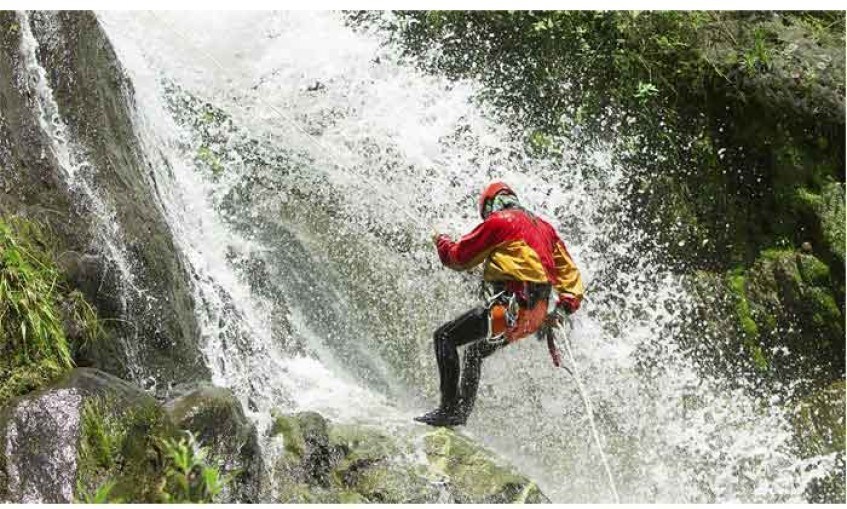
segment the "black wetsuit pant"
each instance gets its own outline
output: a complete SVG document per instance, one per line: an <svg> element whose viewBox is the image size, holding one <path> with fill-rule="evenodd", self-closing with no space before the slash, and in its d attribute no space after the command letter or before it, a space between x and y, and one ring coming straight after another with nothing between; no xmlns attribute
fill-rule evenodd
<svg viewBox="0 0 847 509"><path fill-rule="evenodd" d="M488 309L484 307L476 307L438 328L434 334L434 344L440 377L441 407L458 409L468 415L472 409L475 401L480 379L482 360L498 350L504 344L493 344L486 341L488 330ZM464 354L464 365L460 372L460 363L458 347L470 344ZM461 377L461 391L458 389Z"/></svg>

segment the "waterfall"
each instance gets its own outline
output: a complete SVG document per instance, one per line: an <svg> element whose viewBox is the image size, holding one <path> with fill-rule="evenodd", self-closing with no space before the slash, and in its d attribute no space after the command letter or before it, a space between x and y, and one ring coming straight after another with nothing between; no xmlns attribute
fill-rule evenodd
<svg viewBox="0 0 847 509"><path fill-rule="evenodd" d="M683 317L689 302L682 277L653 265L649 252L628 266L617 263L644 235L633 227L624 241L607 241L628 226L621 223L626 204L614 190L625 172L611 163L615 145L590 150L570 145L559 157L542 159L528 154L482 105L475 105L476 84L423 75L402 64L375 34L352 32L337 13L177 13L105 12L98 15L136 89L136 124L173 236L190 270L204 354L215 384L231 387L263 430L273 409L319 411L335 419L394 427L413 426L410 418L436 404L438 388L430 334L437 326L472 305L479 274L460 274L441 268L430 241L431 227L457 237L474 226L476 193L492 178L503 179L516 189L524 204L552 221L568 245L589 289L583 309L575 315L570 339L622 501L670 502L801 501L809 479L832 468L832 456L801 461L791 446L792 429L785 409L698 373L669 324ZM576 386L563 371L553 369L544 347L529 338L486 360L477 408L464 432L494 449L530 476L556 502L606 502L612 499Z"/></svg>
<svg viewBox="0 0 847 509"><path fill-rule="evenodd" d="M120 288L119 297L122 309L127 311L130 299L145 299L144 291L136 284L133 265L127 254L122 232L111 204L104 200L103 194L96 184L97 176L93 171L93 167L74 143L57 105L44 68L40 63L37 56L39 45L32 31L29 13L23 11L18 13L19 25L21 29L21 44L20 51L26 72L27 82L20 85L30 90L35 98L36 116L40 127L49 142L48 146L69 189L76 194L83 207L91 212L93 242L117 271ZM121 341L127 357L126 362L130 378L137 383L145 385L144 378L146 374L139 358L137 337L122 337Z"/></svg>

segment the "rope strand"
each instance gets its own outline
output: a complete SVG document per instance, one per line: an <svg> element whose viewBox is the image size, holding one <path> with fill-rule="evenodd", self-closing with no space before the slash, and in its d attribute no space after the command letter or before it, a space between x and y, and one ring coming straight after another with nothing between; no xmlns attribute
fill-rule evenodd
<svg viewBox="0 0 847 509"><path fill-rule="evenodd" d="M587 394L578 375L579 371L566 334L562 325L558 328L567 353L573 366L572 376L575 381L584 404L586 413L589 419L590 426L595 443L600 455L603 466L607 475L609 486L614 498L615 502L619 504L620 500L612 473L608 463L607 458L600 441L600 436L595 423L594 415L592 406Z"/></svg>

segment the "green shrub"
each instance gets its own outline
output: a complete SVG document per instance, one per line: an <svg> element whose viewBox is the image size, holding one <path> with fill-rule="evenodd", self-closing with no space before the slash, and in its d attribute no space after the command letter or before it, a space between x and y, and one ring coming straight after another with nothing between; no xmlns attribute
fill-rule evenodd
<svg viewBox="0 0 847 509"><path fill-rule="evenodd" d="M161 442L161 448L165 458L164 482L161 494L163 502L169 503L202 502L212 502L230 480L230 476L221 476L219 469L206 463L207 450L197 443L191 432L185 430L185 436L178 439L169 438Z"/></svg>
<svg viewBox="0 0 847 509"><path fill-rule="evenodd" d="M218 468L207 461L207 450L199 445L192 434L186 430L177 437L173 428L154 404L122 408L112 397L96 397L86 401L81 414L81 433L78 454L78 467L76 489L78 502L90 503L141 502L184 503L212 502L238 472L222 477Z"/></svg>

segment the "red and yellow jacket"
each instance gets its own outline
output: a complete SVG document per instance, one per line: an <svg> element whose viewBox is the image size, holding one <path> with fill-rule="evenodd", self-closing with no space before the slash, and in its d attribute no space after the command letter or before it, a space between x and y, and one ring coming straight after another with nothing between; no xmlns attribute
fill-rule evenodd
<svg viewBox="0 0 847 509"><path fill-rule="evenodd" d="M447 235L440 235L436 241L440 259L444 265L455 270L469 269L485 261L483 278L487 281L515 281L551 284L560 295L560 302L575 312L583 298L584 288L580 274L564 244L551 225L542 219L519 209L506 209L492 213L472 231L454 243Z"/></svg>

